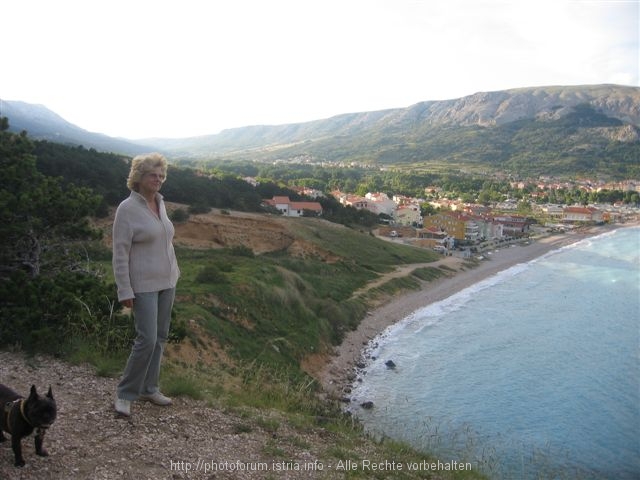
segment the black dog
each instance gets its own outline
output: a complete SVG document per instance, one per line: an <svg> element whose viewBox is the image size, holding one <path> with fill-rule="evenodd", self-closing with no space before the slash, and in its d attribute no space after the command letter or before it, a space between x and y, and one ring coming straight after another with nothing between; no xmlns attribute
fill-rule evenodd
<svg viewBox="0 0 640 480"><path fill-rule="evenodd" d="M47 429L52 425L55 420L57 412L56 404L50 387L46 396L37 395L36 387L32 385L29 397L25 399L7 386L0 384L0 405L2 409L0 421L0 443L6 440L2 432L5 431L11 435L12 447L15 457L15 466L22 467L25 463L22 455L21 442L22 438L31 434L36 428L35 445L36 454L40 456L48 456L48 452L43 447L43 439Z"/></svg>

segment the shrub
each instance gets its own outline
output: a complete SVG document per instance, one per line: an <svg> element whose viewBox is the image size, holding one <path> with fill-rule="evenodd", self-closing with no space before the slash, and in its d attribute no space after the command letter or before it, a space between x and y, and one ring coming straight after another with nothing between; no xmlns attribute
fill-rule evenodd
<svg viewBox="0 0 640 480"><path fill-rule="evenodd" d="M202 283L214 284L215 283L228 283L228 280L223 272L219 269L217 265L213 264L203 267L196 277L196 281Z"/></svg>
<svg viewBox="0 0 640 480"><path fill-rule="evenodd" d="M189 214L203 214L208 213L211 211L211 207L209 205L202 203L198 203L190 206L188 210Z"/></svg>
<svg viewBox="0 0 640 480"><path fill-rule="evenodd" d="M234 256L239 256L243 257L254 258L255 256L254 252L253 251L250 247L243 245L236 245L231 248L231 252L230 253Z"/></svg>
<svg viewBox="0 0 640 480"><path fill-rule="evenodd" d="M175 210L170 214L170 219L174 222L179 223L187 221L189 217L189 213L188 213L184 210L185 209L179 208Z"/></svg>
<svg viewBox="0 0 640 480"><path fill-rule="evenodd" d="M76 272L62 272L56 275L31 278L23 272L18 271L0 283L0 297L7 299L0 304L0 316L3 333L0 337L0 346L18 345L28 351L42 351L54 354L62 354L70 348L73 339L79 337L92 343L98 351L118 350L129 346L134 336L133 324L126 316L119 314L120 307L116 300L108 295L116 290L114 286L105 284L100 278L89 274Z"/></svg>

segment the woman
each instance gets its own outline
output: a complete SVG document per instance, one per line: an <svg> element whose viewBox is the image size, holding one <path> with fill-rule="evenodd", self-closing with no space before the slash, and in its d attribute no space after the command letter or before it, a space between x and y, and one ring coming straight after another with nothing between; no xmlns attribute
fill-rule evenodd
<svg viewBox="0 0 640 480"><path fill-rule="evenodd" d="M132 194L117 207L113 228L113 266L117 288L118 300L133 311L137 336L117 390L115 409L120 415L131 416L131 402L139 398L163 406L171 405L171 399L163 395L158 388L161 359L168 334L176 284L180 273L173 246L174 228L167 215L160 189L166 179L167 161L160 153L136 156L133 160L127 183Z"/></svg>

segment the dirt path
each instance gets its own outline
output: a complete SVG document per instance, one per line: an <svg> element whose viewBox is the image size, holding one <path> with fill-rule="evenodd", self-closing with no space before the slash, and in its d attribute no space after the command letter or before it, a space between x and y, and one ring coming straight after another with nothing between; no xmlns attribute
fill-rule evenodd
<svg viewBox="0 0 640 480"><path fill-rule="evenodd" d="M354 331L348 332L340 345L334 349L333 353L316 360L307 370L320 381L328 395L338 398L348 398L351 385L355 378L356 365L363 362L363 350L369 342L383 332L386 328L403 319L420 308L443 299L488 277L519 263L528 262L550 251L602 232L599 228L580 232L546 237L520 245L515 245L493 251L489 254L473 268L464 268L464 260L456 257L447 257L437 262L425 264L404 265L368 284L363 291L382 284L391 278L406 275L419 266L433 266L448 265L456 274L426 282L421 290L394 297L368 314Z"/></svg>
<svg viewBox="0 0 640 480"><path fill-rule="evenodd" d="M352 295L352 297L357 297L370 290L378 287L395 278L399 278L408 276L415 270L420 268L433 267L437 268L443 266L456 270L459 268L463 261L461 258L449 256L451 257L444 257L441 259L434 262L424 263L409 264L398 266L392 271L384 274L357 290Z"/></svg>

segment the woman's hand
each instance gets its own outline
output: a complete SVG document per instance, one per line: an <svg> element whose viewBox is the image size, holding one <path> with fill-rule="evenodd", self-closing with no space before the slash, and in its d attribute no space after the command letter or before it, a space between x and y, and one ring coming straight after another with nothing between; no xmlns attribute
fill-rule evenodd
<svg viewBox="0 0 640 480"><path fill-rule="evenodd" d="M133 299L125 299L120 302L123 306L129 308L133 308Z"/></svg>

